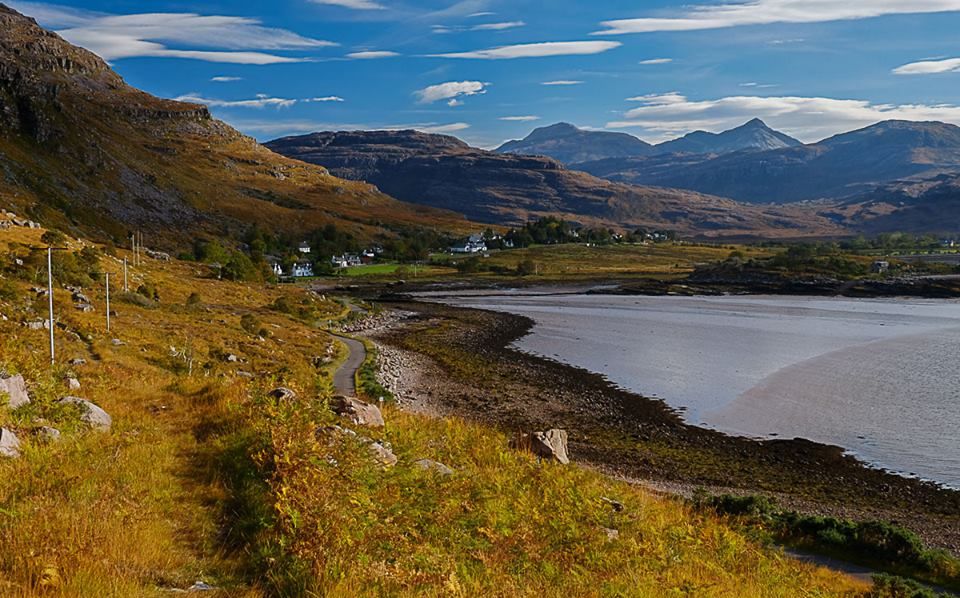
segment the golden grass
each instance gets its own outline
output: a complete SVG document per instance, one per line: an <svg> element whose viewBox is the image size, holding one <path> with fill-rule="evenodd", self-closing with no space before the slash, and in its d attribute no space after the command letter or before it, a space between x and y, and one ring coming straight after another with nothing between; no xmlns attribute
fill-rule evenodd
<svg viewBox="0 0 960 598"><path fill-rule="evenodd" d="M385 471L370 460L367 447L354 441L316 439L316 427L334 422L323 401L330 393L331 364L318 369L311 358L326 354L332 338L312 326L266 308L279 296L309 301L303 289L207 280L200 265L148 261L132 278L157 285L162 302L152 309L116 300L112 334L104 330L103 289L87 289L99 311L87 315L74 311L64 290L55 293L61 320L85 339L57 331L61 359L84 357L88 365L50 368L46 358L46 333L18 326L17 318L42 318L42 305L30 306L26 282L15 282L21 296L0 306L12 321L0 322L0 366L24 374L32 387L33 405L14 413L0 408L0 425L14 429L24 444L22 459L0 461L0 596L158 596L201 579L220 587L224 596L302 595L321 596L526 596L838 596L862 594L864 586L845 577L788 560L754 544L718 521L583 469L541 463L506 448L506 439L494 431L458 421L427 419L387 409L388 429L373 436L392 442L401 464ZM68 371L79 376L83 389L71 393L93 400L114 416L110 433L87 432L77 421L77 412L54 405L67 391L62 378ZM283 405L264 398L264 391L280 383L298 390L301 401ZM444 479L412 465L426 456L456 468L456 475ZM60 443L43 444L32 433L43 424L58 426L65 435ZM343 316L343 304L313 298L320 320ZM252 313L270 334L263 340L240 328L241 316ZM121 262L107 257L103 263L119 288ZM626 504L625 512L614 516L603 496ZM604 526L619 529L620 538L608 542ZM200 305L184 305L194 291L201 297ZM239 364L222 359L227 352L239 356ZM239 369L256 375L253 382L238 374Z"/></svg>

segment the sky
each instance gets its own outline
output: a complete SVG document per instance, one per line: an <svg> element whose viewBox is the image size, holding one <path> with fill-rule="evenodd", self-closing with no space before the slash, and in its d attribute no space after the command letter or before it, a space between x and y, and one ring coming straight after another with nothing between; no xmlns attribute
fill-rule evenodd
<svg viewBox="0 0 960 598"><path fill-rule="evenodd" d="M102 56L131 84L159 96L208 104L216 117L261 140L322 130L413 128L456 136L486 149L525 135L534 128L562 121L590 129L628 132L654 144L700 129L719 133L756 117L807 143L889 119L960 121L960 0L311 0L189 0L165 1L73 0L66 4L3 0L69 40Z"/></svg>

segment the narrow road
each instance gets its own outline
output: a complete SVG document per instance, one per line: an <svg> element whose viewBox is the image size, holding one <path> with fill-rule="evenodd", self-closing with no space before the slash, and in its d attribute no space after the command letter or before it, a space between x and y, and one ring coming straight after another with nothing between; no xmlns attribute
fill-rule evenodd
<svg viewBox="0 0 960 598"><path fill-rule="evenodd" d="M366 359L366 350L363 343L354 339L337 335L332 335L347 345L349 352L347 359L336 371L334 375L334 386L337 394L349 397L356 397L355 375Z"/></svg>

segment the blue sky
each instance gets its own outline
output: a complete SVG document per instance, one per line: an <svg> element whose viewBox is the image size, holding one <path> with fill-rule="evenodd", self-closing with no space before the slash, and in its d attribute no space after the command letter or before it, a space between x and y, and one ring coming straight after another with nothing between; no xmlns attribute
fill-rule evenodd
<svg viewBox="0 0 960 598"><path fill-rule="evenodd" d="M563 120L586 128L625 131L655 143L697 129L720 131L756 117L807 142L890 118L960 122L960 0L633 0L462 0L205 0L147 1L74 0L68 4L8 1L10 5L106 59L132 84L160 96L207 103L217 117L262 140L317 130L407 127L454 134L480 147L492 147L544 125Z"/></svg>

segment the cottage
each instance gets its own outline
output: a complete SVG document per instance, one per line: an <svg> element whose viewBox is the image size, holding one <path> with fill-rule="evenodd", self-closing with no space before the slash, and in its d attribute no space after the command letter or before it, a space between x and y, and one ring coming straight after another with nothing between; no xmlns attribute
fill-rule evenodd
<svg viewBox="0 0 960 598"><path fill-rule="evenodd" d="M301 242L298 247L298 251L303 254L307 254L311 253L311 245L307 242Z"/></svg>
<svg viewBox="0 0 960 598"><path fill-rule="evenodd" d="M280 263L276 261L271 263L271 268L274 274L279 277L283 276L283 272L282 267Z"/></svg>
<svg viewBox="0 0 960 598"><path fill-rule="evenodd" d="M314 277L313 265L309 262L298 262L293 265L292 272L293 276L297 278L310 277Z"/></svg>
<svg viewBox="0 0 960 598"><path fill-rule="evenodd" d="M467 254L472 254L484 252L488 250L487 246L482 235L474 234L469 237L466 241L450 247L450 253Z"/></svg>
<svg viewBox="0 0 960 598"><path fill-rule="evenodd" d="M872 266L871 271L878 274L886 273L889 269L890 265L888 261L875 261Z"/></svg>
<svg viewBox="0 0 960 598"><path fill-rule="evenodd" d="M353 254L345 254L338 256L332 256L331 261L332 265L337 268L347 268L362 265L363 261L360 256Z"/></svg>

